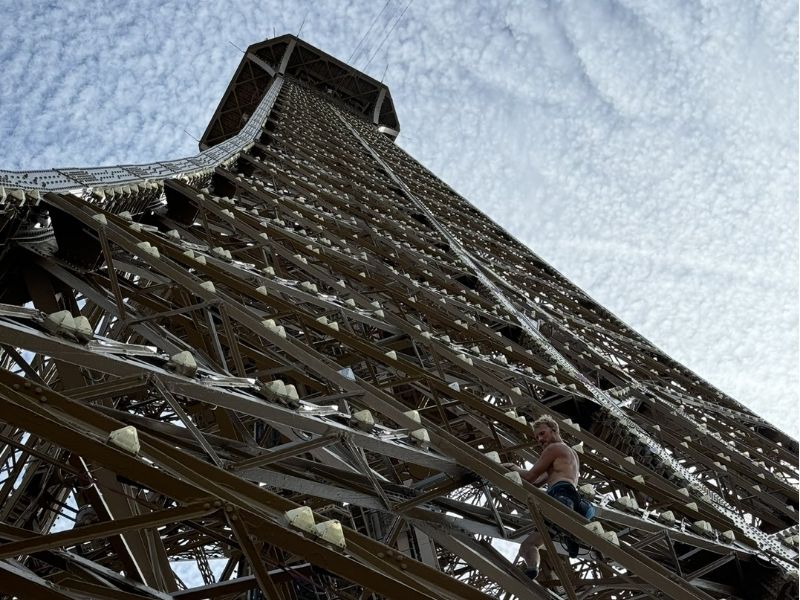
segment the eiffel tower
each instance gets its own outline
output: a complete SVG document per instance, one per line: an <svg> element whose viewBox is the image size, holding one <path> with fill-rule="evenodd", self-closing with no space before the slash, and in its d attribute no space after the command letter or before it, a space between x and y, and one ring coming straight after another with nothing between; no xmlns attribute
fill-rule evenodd
<svg viewBox="0 0 800 600"><path fill-rule="evenodd" d="M249 46L193 157L153 164L30 172L0 172L0 277L0 598L195 600L204 598L333 599L722 599L797 598L799 444L656 348L473 207L394 143L400 129L389 88L298 38L286 35ZM579 492L597 511L591 522L525 481L507 464L530 465L540 456L530 423L550 414L581 461ZM544 539L540 574L532 581L513 562L517 544L536 528Z"/></svg>

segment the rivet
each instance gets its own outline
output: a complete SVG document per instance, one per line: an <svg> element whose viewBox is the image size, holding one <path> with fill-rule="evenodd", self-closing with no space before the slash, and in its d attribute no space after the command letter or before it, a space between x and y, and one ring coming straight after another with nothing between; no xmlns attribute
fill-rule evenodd
<svg viewBox="0 0 800 600"><path fill-rule="evenodd" d="M47 400L46 396L42 395L39 397L39 401L46 404Z"/></svg>

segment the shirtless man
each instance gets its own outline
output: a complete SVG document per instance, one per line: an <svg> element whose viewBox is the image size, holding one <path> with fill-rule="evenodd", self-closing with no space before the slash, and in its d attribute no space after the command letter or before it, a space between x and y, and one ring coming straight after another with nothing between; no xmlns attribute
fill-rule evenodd
<svg viewBox="0 0 800 600"><path fill-rule="evenodd" d="M519 472L522 478L539 487L548 484L547 494L575 511L579 509L580 497L576 489L579 475L580 465L577 453L565 443L560 436L558 423L548 415L542 415L533 424L534 436L543 449L539 459L529 471L508 463L504 465ZM543 536L535 529L522 543L519 552L526 564L525 573L533 580L538 574L540 559L539 549L544 543Z"/></svg>

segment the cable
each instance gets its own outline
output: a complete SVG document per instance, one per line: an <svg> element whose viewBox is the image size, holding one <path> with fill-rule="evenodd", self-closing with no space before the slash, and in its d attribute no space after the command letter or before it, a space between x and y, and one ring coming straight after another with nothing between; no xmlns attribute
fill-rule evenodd
<svg viewBox="0 0 800 600"><path fill-rule="evenodd" d="M389 37L397 25L402 19L405 13L412 4L414 0L409 0L409 1L405 8L397 19L392 27L387 33L381 43L375 51L375 52L367 63L362 70L366 72L366 69L375 57L380 50L383 45Z"/></svg>
<svg viewBox="0 0 800 600"><path fill-rule="evenodd" d="M387 0L382 9L373 20L368 29L362 37L348 59L346 60L349 65L351 60L352 59L366 38L371 31L377 21L383 13L389 4L391 0Z"/></svg>
<svg viewBox="0 0 800 600"><path fill-rule="evenodd" d="M380 32L375 35L375 40L379 39L384 33L395 18L396 15L391 15L384 24ZM360 57L360 56L364 55L369 56L371 49L372 48L368 48L369 44L370 43L366 43L361 49L355 59L356 63Z"/></svg>
<svg viewBox="0 0 800 600"><path fill-rule="evenodd" d="M296 35L299 38L307 18L310 9L307 9L305 13L299 29Z"/></svg>

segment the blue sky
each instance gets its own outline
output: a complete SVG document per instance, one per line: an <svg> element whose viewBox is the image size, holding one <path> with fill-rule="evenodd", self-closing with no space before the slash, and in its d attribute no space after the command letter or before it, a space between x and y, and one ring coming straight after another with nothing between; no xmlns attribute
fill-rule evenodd
<svg viewBox="0 0 800 600"><path fill-rule="evenodd" d="M413 2L382 47L381 43L407 0L390 0L352 60L369 74L389 84L402 127L399 144L588 293L676 359L796 437L798 418L798 13L796 3L781 1L724 2L607 0L498 2L452 1ZM241 57L239 49L277 33L297 32L305 17L302 36L327 52L347 61L385 2L86 2L56 3L0 1L5 26L0 45L3 84L0 89L0 169L26 169L150 162L195 154L197 144L184 130L199 138Z"/></svg>

